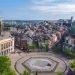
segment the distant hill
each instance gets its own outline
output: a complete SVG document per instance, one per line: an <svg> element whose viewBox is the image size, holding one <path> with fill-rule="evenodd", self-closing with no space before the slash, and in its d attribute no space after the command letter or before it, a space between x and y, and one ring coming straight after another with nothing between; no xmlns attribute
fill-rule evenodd
<svg viewBox="0 0 75 75"><path fill-rule="evenodd" d="M4 23L39 23L44 21L46 20L3 20Z"/></svg>

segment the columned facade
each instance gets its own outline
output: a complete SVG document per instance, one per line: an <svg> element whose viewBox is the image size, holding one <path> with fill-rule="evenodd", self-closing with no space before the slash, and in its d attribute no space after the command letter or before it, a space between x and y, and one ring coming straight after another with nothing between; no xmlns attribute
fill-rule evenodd
<svg viewBox="0 0 75 75"><path fill-rule="evenodd" d="M0 55L5 55L11 52L14 52L14 38L13 37L9 37L9 38L1 40L0 41Z"/></svg>

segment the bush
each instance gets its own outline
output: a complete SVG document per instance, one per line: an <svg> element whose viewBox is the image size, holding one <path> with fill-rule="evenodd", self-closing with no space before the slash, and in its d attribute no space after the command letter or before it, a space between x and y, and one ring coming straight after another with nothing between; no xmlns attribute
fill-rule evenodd
<svg viewBox="0 0 75 75"><path fill-rule="evenodd" d="M74 51L70 49L65 49L64 52L65 54L71 57L75 58L75 51Z"/></svg>
<svg viewBox="0 0 75 75"><path fill-rule="evenodd" d="M54 52L59 53L61 52L61 45L59 44L58 43L54 49Z"/></svg>
<svg viewBox="0 0 75 75"><path fill-rule="evenodd" d="M65 74L61 71L59 71L58 70L57 75L63 75Z"/></svg>
<svg viewBox="0 0 75 75"><path fill-rule="evenodd" d="M70 67L75 69L75 59L70 65Z"/></svg>
<svg viewBox="0 0 75 75"><path fill-rule="evenodd" d="M49 48L49 44L44 44L39 47L47 49Z"/></svg>
<svg viewBox="0 0 75 75"><path fill-rule="evenodd" d="M29 72L25 70L22 75L30 75L30 73Z"/></svg>
<svg viewBox="0 0 75 75"><path fill-rule="evenodd" d="M28 46L29 49L36 49L36 47L33 43L31 46Z"/></svg>

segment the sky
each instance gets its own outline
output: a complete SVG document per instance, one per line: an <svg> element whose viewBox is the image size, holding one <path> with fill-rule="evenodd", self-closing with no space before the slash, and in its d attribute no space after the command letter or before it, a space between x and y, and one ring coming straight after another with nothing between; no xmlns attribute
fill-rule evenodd
<svg viewBox="0 0 75 75"><path fill-rule="evenodd" d="M9 19L14 20L47 20L62 19L67 19L71 17L72 16L74 16L75 18L75 0L0 0L0 17L2 17L4 19L11 20Z"/></svg>

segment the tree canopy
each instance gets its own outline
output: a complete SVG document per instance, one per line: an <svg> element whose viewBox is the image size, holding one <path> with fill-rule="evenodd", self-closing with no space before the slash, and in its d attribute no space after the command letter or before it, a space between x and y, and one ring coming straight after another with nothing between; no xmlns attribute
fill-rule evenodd
<svg viewBox="0 0 75 75"><path fill-rule="evenodd" d="M70 67L71 65L71 68L74 68L75 70L75 60L71 63Z"/></svg>
<svg viewBox="0 0 75 75"><path fill-rule="evenodd" d="M10 59L6 56L0 56L0 75L16 75L15 71L13 71L11 67L11 63Z"/></svg>

